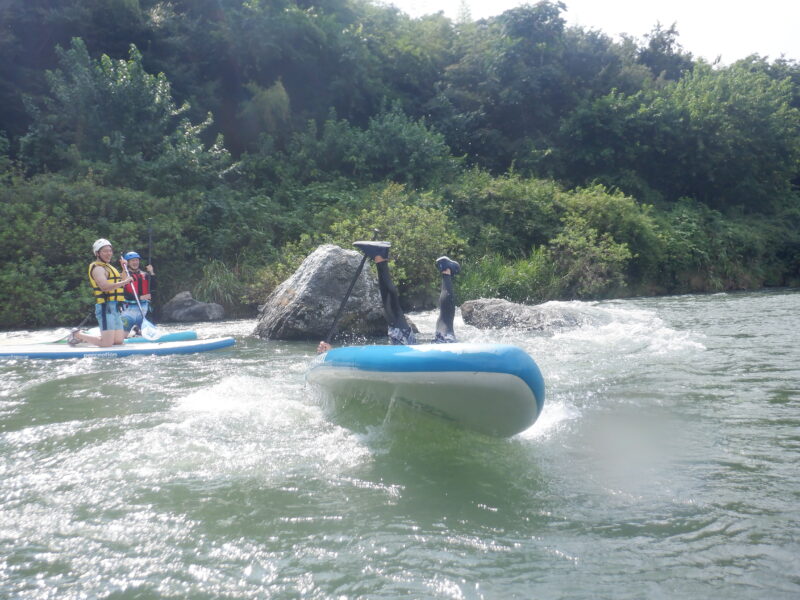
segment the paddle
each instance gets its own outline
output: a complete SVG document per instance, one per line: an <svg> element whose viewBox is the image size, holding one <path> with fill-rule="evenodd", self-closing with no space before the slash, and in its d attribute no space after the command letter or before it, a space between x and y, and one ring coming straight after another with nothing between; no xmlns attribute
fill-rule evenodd
<svg viewBox="0 0 800 600"><path fill-rule="evenodd" d="M149 266L152 262L152 218L149 218L148 221L148 264Z"/></svg>
<svg viewBox="0 0 800 600"><path fill-rule="evenodd" d="M131 285L136 302L142 315L142 325L141 330L143 337L151 341L159 338L161 334L159 330L149 321L147 319L144 311L139 300L138 294L136 290L136 285ZM130 277L126 262L123 262L124 269L127 276Z"/></svg>
<svg viewBox="0 0 800 600"><path fill-rule="evenodd" d="M74 330L80 330L92 316L96 315L93 309L80 323ZM59 339L52 343L60 343L65 342L69 338L69 334Z"/></svg>
<svg viewBox="0 0 800 600"><path fill-rule="evenodd" d="M358 279L368 258L366 255L364 255L349 286L331 325L330 329L324 339L326 343L330 344L336 332L339 319L354 287L354 286ZM379 234L379 229L373 229L373 240L376 240Z"/></svg>
<svg viewBox="0 0 800 600"><path fill-rule="evenodd" d="M148 224L148 254L147 265L152 265L152 247L153 243L152 236L152 218L148 218L147 222ZM150 310L154 317L155 317L156 308L151 298L150 305Z"/></svg>

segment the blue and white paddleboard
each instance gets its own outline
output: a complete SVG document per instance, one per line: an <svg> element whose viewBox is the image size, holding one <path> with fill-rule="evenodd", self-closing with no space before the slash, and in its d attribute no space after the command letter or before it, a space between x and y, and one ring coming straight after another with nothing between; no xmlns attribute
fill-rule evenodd
<svg viewBox="0 0 800 600"><path fill-rule="evenodd" d="M353 396L382 402L401 401L477 431L495 436L508 437L525 430L535 422L542 410L545 394L544 382L540 370L532 358L520 348L511 345L455 343L406 346L359 346L335 348L317 358L306 373L307 381L322 388L335 396Z"/></svg>
<svg viewBox="0 0 800 600"><path fill-rule="evenodd" d="M88 345L68 346L59 343L41 344L8 345L0 346L0 359L22 358L41 359L60 359L94 357L124 357L138 355L161 355L184 354L202 352L224 348L234 345L235 341L234 337L225 337L200 340L126 344L102 348Z"/></svg>

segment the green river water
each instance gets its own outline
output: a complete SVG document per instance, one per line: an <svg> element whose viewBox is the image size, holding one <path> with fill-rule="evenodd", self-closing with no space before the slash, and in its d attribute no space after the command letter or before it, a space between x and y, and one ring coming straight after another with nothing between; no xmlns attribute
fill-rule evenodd
<svg viewBox="0 0 800 600"><path fill-rule="evenodd" d="M237 336L234 349L189 356L79 359L55 361L0 360L0 599L276 598L623 599L655 598L800 599L800 291L771 292L550 304L579 313L581 326L544 334L511 330L481 331L456 322L462 341L516 343L538 362L548 387L543 415L530 429L510 439L488 439L404 407L387 414L386 407L361 404L334 407L305 385L304 373L314 354L314 344L263 341L251 337L255 320L198 325L200 337ZM0 333L0 343L57 337L65 330ZM434 313L411 315L424 333L433 331Z"/></svg>

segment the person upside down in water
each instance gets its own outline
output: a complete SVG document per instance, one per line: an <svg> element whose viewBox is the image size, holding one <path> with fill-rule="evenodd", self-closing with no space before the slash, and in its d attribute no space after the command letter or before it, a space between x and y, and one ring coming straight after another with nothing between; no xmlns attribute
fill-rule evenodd
<svg viewBox="0 0 800 600"><path fill-rule="evenodd" d="M353 244L375 263L378 274L378 280L384 315L387 322L389 340L394 345L412 345L417 343L416 337L407 320L400 304L398 291L392 280L388 265L390 242L382 241L358 241ZM457 341L454 333L455 297L453 286L453 277L460 272L460 264L443 255L434 262L441 274L441 290L439 300L439 315L437 321L434 343L453 343ZM318 353L327 352L332 347L327 341L321 341L317 348Z"/></svg>

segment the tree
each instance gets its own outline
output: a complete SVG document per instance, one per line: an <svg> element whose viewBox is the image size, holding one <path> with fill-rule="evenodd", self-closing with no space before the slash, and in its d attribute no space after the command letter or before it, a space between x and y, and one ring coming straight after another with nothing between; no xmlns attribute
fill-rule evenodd
<svg viewBox="0 0 800 600"><path fill-rule="evenodd" d="M0 130L6 130L14 140L24 134L30 122L23 103L23 93L37 98L46 92L45 71L57 66L56 46L67 46L74 37L82 38L91 52L102 51L115 58L126 57L130 43L142 48L149 47L154 36L148 17L149 8L157 0L60 0L56 2L49 0L3 0L0 4L0 21L3 25L0 37L0 101Z"/></svg>
<svg viewBox="0 0 800 600"><path fill-rule="evenodd" d="M514 9L477 26L465 25L457 62L448 68L444 75L442 89L437 101L445 122L442 129L457 154L467 154L483 166L495 172L505 171L516 157L537 149L546 149L549 144L549 136L557 126L559 119L572 105L567 78L562 62L564 47L564 21L560 14L565 8L564 4L541 1L533 6L527 5Z"/></svg>
<svg viewBox="0 0 800 600"><path fill-rule="evenodd" d="M740 207L744 209L771 212L791 194L791 180L797 175L800 158L800 110L792 107L793 89L789 80L777 81L762 73L755 73L740 65L718 70L701 64L669 89L668 100L683 117L681 135L684 145L673 157L668 172L675 184L670 191L673 198L684 196L692 197L716 208Z"/></svg>
<svg viewBox="0 0 800 600"><path fill-rule="evenodd" d="M650 69L654 77L669 80L676 81L692 69L694 65L691 53L685 52L677 41L679 34L674 22L667 30L658 22L651 31L644 36L648 44L640 49L638 55L638 61Z"/></svg>
<svg viewBox="0 0 800 600"><path fill-rule="evenodd" d="M228 164L228 157L220 138L207 150L199 137L211 122L211 116L203 123L196 125L181 117L189 105L177 107L172 97L169 83L164 74L152 75L145 71L139 51L131 45L129 60L114 60L103 54L98 61L91 59L83 41L75 38L69 50L58 49L60 68L46 73L51 93L39 105L29 101L28 108L33 122L21 142L22 155L30 171L57 170L92 165L117 185L124 184L164 194L183 187L210 184Z"/></svg>
<svg viewBox="0 0 800 600"><path fill-rule="evenodd" d="M555 151L550 159L553 171L574 186L598 181L650 201L676 201L682 197L691 197L719 209L743 208L750 211L771 211L791 197L793 179L797 176L800 157L800 112L792 106L793 88L789 80L777 81L766 74L740 65L717 69L701 63L679 81L667 83L662 87L629 95L614 91L602 97L585 102L562 123Z"/></svg>

